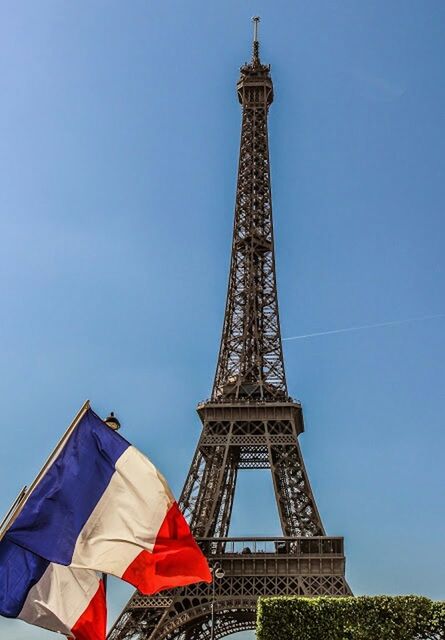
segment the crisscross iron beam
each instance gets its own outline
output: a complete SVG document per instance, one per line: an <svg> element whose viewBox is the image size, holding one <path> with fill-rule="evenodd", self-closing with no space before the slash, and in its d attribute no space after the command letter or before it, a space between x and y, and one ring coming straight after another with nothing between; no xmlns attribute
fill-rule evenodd
<svg viewBox="0 0 445 640"><path fill-rule="evenodd" d="M210 563L218 562L226 574L215 586L215 640L235 632L254 628L257 597L270 595L343 596L351 594L345 575L343 539L326 537L297 438L304 429L301 405L288 396L281 341L275 268L267 120L274 92L269 67L260 63L256 28L252 61L242 67L237 89L243 112L231 262L225 315L219 354L211 399L197 406L203 428L179 504ZM211 620L212 586L200 583L154 596L133 595L109 635L110 640L209 640L212 636ZM228 538L237 474L240 469L270 469L283 534L283 538Z"/></svg>

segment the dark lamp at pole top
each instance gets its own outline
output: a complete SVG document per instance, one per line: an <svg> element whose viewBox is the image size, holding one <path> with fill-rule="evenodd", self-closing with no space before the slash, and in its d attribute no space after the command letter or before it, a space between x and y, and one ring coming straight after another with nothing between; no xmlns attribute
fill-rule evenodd
<svg viewBox="0 0 445 640"><path fill-rule="evenodd" d="M121 425L118 419L115 417L114 412L111 412L109 416L104 420L108 427L109 427L113 430L116 431L120 429Z"/></svg>

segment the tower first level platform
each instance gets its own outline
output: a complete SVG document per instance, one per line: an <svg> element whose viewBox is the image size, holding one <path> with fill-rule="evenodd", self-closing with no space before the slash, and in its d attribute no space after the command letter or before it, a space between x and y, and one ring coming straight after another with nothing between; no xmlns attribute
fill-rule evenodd
<svg viewBox="0 0 445 640"><path fill-rule="evenodd" d="M322 536L307 538L201 538L199 543L213 566L220 565L224 572L224 577L215 581L215 587L203 583L153 596L134 595L109 636L111 640L126 638L166 640L211 640L211 605L214 600L216 622L214 633L215 640L236 632L255 628L257 599L262 596L300 595L308 597L321 595L342 596L352 594L344 578L345 564L343 538Z"/></svg>

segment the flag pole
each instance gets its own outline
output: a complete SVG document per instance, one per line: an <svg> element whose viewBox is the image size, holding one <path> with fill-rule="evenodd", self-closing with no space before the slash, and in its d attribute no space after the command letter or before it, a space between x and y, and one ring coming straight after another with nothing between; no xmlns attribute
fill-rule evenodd
<svg viewBox="0 0 445 640"><path fill-rule="evenodd" d="M11 515L26 493L27 489L27 486L25 485L20 492L13 502L8 511L3 519L0 524L0 535L2 534L1 533L5 527Z"/></svg>
<svg viewBox="0 0 445 640"><path fill-rule="evenodd" d="M86 400L65 432L62 436L45 462L43 466L29 487L24 487L9 510L0 526L0 541L2 540L8 529L14 522L22 510L27 500L35 488L42 479L55 459L62 449L82 418L90 407L90 401Z"/></svg>

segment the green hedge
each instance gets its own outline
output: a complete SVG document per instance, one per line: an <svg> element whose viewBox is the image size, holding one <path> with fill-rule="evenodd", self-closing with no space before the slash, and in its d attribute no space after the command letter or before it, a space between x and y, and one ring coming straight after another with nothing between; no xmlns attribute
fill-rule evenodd
<svg viewBox="0 0 445 640"><path fill-rule="evenodd" d="M258 606L257 640L445 640L445 602L435 602L423 597L415 596L365 596L363 597L344 597L340 598L326 597L313 598L293 597L260 598Z"/></svg>

